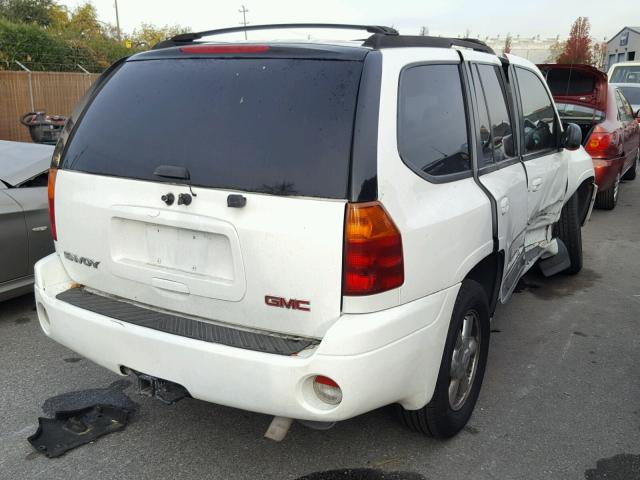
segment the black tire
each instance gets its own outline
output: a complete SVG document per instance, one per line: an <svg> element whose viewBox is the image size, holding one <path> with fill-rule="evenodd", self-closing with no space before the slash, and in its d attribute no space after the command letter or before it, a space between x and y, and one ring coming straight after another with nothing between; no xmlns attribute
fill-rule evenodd
<svg viewBox="0 0 640 480"><path fill-rule="evenodd" d="M630 168L624 175L621 180L629 181L633 180L636 178L637 174L637 168L638 164L640 161L640 149L639 149L633 164Z"/></svg>
<svg viewBox="0 0 640 480"><path fill-rule="evenodd" d="M613 210L617 204L619 189L620 179L619 174L616 178L614 185L605 191L599 192L597 193L595 202L594 206L599 209L609 210Z"/></svg>
<svg viewBox="0 0 640 480"><path fill-rule="evenodd" d="M581 220L579 216L579 205L577 191L563 207L559 221L554 226L553 235L561 240L565 245L568 251L571 263L571 266L563 272L568 274L575 275L582 269L583 263L583 256L581 232Z"/></svg>
<svg viewBox="0 0 640 480"><path fill-rule="evenodd" d="M417 410L406 410L398 404L397 412L400 419L409 429L441 439L450 438L459 432L466 424L471 416L479 394L487 362L490 333L490 319L488 301L484 290L477 282L470 280L465 280L462 284L455 303L434 393L430 402L422 408ZM458 340L458 335L462 327L465 317L472 312L477 313L477 333L479 340L477 363L468 394L459 409L453 411L449 398L449 387L451 379L451 372L452 356Z"/></svg>

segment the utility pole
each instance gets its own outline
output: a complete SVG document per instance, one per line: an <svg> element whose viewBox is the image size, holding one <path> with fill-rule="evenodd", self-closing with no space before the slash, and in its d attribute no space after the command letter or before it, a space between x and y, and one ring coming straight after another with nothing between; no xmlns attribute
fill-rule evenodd
<svg viewBox="0 0 640 480"><path fill-rule="evenodd" d="M246 13L250 12L249 11L244 5L242 5L242 9L238 10L239 12L243 14L243 21L239 23L245 27L247 26L249 22L247 22L246 17ZM244 32L245 40L247 40L247 31L245 30Z"/></svg>
<svg viewBox="0 0 640 480"><path fill-rule="evenodd" d="M118 5L118 4L117 0L114 0L115 11L116 15L116 25L118 40L121 41L121 34L119 18Z"/></svg>

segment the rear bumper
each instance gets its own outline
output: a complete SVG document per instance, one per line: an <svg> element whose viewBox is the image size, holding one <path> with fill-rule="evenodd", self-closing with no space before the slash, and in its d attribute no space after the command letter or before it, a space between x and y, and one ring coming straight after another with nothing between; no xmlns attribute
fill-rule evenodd
<svg viewBox="0 0 640 480"><path fill-rule="evenodd" d="M624 161L623 157L618 159L608 160L593 159L595 175L595 179L599 192L604 192L614 185L616 176L621 172Z"/></svg>
<svg viewBox="0 0 640 480"><path fill-rule="evenodd" d="M69 288L72 282L67 276L57 255L52 254L35 265L35 294L41 326L48 336L107 369L122 374L122 366L183 385L194 398L251 411L300 419L323 421L340 421L397 401L409 409L420 408L430 400L435 386L451 314L459 285L401 306L370 314L342 315L308 357L276 355L205 342L163 332L124 322L71 305L55 298L57 294ZM333 378L342 388L344 400L337 406L329 406L319 401L313 392L312 377L319 374Z"/></svg>

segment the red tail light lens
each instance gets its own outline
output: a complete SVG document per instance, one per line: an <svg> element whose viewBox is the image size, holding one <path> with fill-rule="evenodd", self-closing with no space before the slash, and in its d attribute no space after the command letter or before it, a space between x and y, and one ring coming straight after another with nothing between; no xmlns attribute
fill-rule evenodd
<svg viewBox="0 0 640 480"><path fill-rule="evenodd" d="M263 45L194 45L190 46L181 47L180 51L184 53L205 54L220 54L249 53L259 53L269 51L269 46Z"/></svg>
<svg viewBox="0 0 640 480"><path fill-rule="evenodd" d="M51 226L51 230L52 236L54 241L57 241L57 235L55 219L55 187L57 172L57 168L50 168L48 175L48 201L50 222Z"/></svg>
<svg viewBox="0 0 640 480"><path fill-rule="evenodd" d="M404 281L404 274L402 242L400 233L387 213L378 202L358 204L348 204L347 208L345 224L344 277L343 282L343 295L369 295L383 292L401 286Z"/></svg>
<svg viewBox="0 0 640 480"><path fill-rule="evenodd" d="M616 158L619 154L619 135L615 132L609 132L605 130L600 126L596 126L590 136L585 148L592 158L603 159Z"/></svg>

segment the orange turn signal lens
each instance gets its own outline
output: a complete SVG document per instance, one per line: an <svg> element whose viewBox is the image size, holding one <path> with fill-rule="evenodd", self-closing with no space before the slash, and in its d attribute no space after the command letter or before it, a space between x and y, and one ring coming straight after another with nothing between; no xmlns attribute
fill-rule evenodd
<svg viewBox="0 0 640 480"><path fill-rule="evenodd" d="M401 236L399 231L382 205L377 202L348 204L345 221L345 241L343 295L370 295L399 287L404 281L403 253Z"/></svg>

